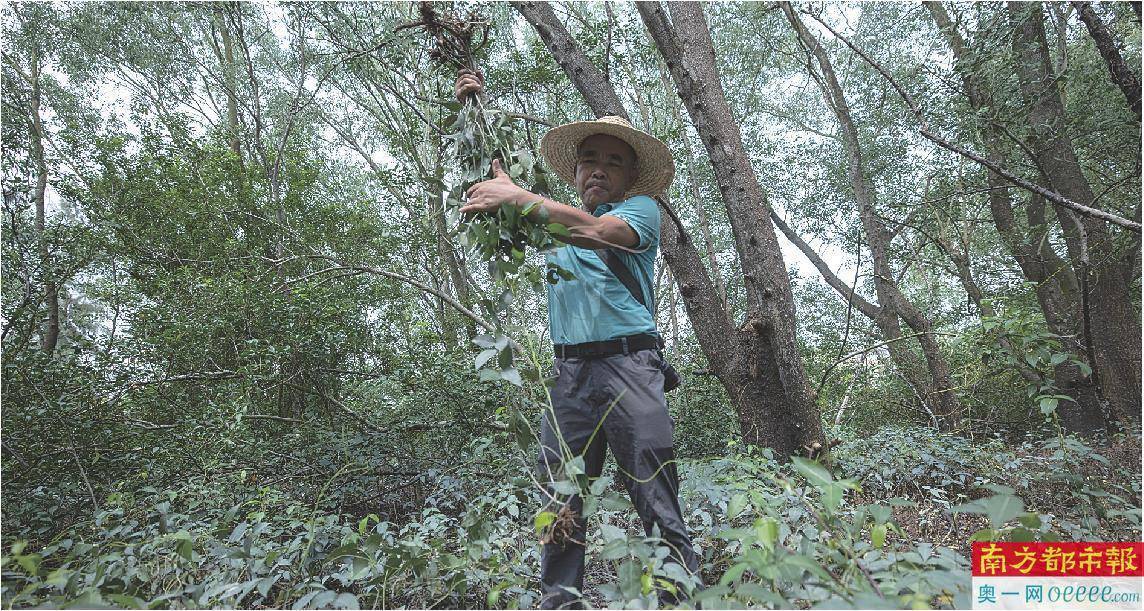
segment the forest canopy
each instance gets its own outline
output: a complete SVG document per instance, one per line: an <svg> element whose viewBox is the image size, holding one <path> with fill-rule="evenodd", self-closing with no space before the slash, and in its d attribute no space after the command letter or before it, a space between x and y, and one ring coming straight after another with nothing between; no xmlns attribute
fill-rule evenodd
<svg viewBox="0 0 1144 611"><path fill-rule="evenodd" d="M541 417L553 382L547 287L573 278L546 258L570 231L508 205L495 215L461 215L467 187L491 177L494 160L517 185L573 205L581 199L543 160L538 143L553 126L615 114L666 143L675 161L674 180L655 204L663 217L650 306L666 355L685 381L668 395L684 518L700 559L700 574L689 581L638 521L613 463L596 479L569 469L555 486L583 496L589 561L584 599L591 605L652 609L665 588L691 592L683 607L969 608L972 541L1141 541L1141 15L1139 2L915 3L465 2L265 2L7 2L2 9L2 300L2 602L5 607L248 608L535 608L541 545L561 523L534 471ZM480 73L482 92L457 100L453 86L462 68Z"/></svg>

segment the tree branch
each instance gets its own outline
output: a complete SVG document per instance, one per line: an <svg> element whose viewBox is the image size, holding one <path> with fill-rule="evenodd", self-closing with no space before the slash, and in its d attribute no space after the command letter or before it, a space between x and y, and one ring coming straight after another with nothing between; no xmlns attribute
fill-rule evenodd
<svg viewBox="0 0 1144 611"><path fill-rule="evenodd" d="M831 270L829 266L814 249L793 230L775 211L771 209L770 216L772 221L787 238L793 244L808 258L820 273L825 281L842 296L852 301L865 316L875 320L880 314L881 308L865 299L858 294Z"/></svg>
<svg viewBox="0 0 1144 611"><path fill-rule="evenodd" d="M1111 213L1076 202L1058 193L1031 182L1013 174L998 164L947 140L933 132L920 109L913 99L885 68L815 15L809 15L824 27L884 77L899 94L919 123L918 133L943 148L974 161L987 168L1017 186L1037 194L1054 203L1082 215L1106 221L1140 234L1142 229L1140 224Z"/></svg>

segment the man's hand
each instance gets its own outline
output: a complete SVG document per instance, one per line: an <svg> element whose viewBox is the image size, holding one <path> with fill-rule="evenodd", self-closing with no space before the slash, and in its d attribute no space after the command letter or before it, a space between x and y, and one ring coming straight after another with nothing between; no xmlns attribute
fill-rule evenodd
<svg viewBox="0 0 1144 611"><path fill-rule="evenodd" d="M470 187L466 193L467 201L460 211L461 213L494 212L503 204L522 205L535 201L540 201L541 197L530 192L516 185L509 176L502 168L499 160L493 159L492 166L493 178L476 184Z"/></svg>
<svg viewBox="0 0 1144 611"><path fill-rule="evenodd" d="M467 69L462 69L458 71L458 78L455 85L455 96L458 101L464 102L469 95L479 95L483 89L484 82L482 73Z"/></svg>
<svg viewBox="0 0 1144 611"><path fill-rule="evenodd" d="M494 178L473 185L467 192L467 203L459 210L463 213L494 212L502 205L524 206L534 202L542 202L546 215L545 222L557 223L567 227L571 235L553 235L557 240L584 248L594 249L610 247L633 249L639 245L639 236L626 221L618 217L606 214L600 217L595 217L587 211L543 198L516 185L502 168L499 160L494 159L492 169ZM539 208L530 215L534 220L538 219Z"/></svg>

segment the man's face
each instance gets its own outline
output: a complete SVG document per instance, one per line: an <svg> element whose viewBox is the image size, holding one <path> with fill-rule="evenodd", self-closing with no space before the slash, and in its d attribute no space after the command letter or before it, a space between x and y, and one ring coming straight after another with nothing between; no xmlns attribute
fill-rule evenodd
<svg viewBox="0 0 1144 611"><path fill-rule="evenodd" d="M575 181L575 187L588 211L592 211L601 203L618 202L638 176L635 153L631 146L619 138L602 134L596 134L585 139L578 148Z"/></svg>

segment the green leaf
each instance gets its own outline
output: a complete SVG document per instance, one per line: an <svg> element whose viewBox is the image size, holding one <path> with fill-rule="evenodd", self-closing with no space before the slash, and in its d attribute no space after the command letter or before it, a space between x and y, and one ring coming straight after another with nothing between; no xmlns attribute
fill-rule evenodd
<svg viewBox="0 0 1144 611"><path fill-rule="evenodd" d="M621 591L625 598L638 598L642 592L643 586L642 576L643 576L642 566L631 559L620 564L617 571Z"/></svg>
<svg viewBox="0 0 1144 611"><path fill-rule="evenodd" d="M748 502L748 498L746 494L740 493L733 496L728 503L727 510L727 516L728 520L734 519L736 517L746 508Z"/></svg>
<svg viewBox="0 0 1144 611"><path fill-rule="evenodd" d="M1035 541L1035 533L1024 527L1018 527L1010 531L1007 538L1009 541L1018 542L1030 542Z"/></svg>
<svg viewBox="0 0 1144 611"><path fill-rule="evenodd" d="M512 349L507 346L499 348L498 361L498 368L503 371L512 368L514 362Z"/></svg>
<svg viewBox="0 0 1144 611"><path fill-rule="evenodd" d="M748 563L741 562L734 565L723 574L718 583L725 586L733 582L751 567Z"/></svg>
<svg viewBox="0 0 1144 611"><path fill-rule="evenodd" d="M603 535L605 543L620 540L626 540L626 532L623 530L613 525L605 523L601 525L601 531Z"/></svg>
<svg viewBox="0 0 1144 611"><path fill-rule="evenodd" d="M19 565L30 575L37 575L39 565L42 559L39 554L24 554L15 556Z"/></svg>
<svg viewBox="0 0 1144 611"><path fill-rule="evenodd" d="M490 359L498 354L498 351L494 348L490 348L484 350L476 356L475 361L474 360L476 370L480 370Z"/></svg>
<svg viewBox="0 0 1144 611"><path fill-rule="evenodd" d="M890 521L892 517L892 509L893 508L878 504L874 504L869 506L870 515L876 524L884 524Z"/></svg>
<svg viewBox="0 0 1144 611"><path fill-rule="evenodd" d="M546 229L550 234L565 237L571 237L571 232L565 225L558 223L550 223L546 225Z"/></svg>
<svg viewBox="0 0 1144 611"><path fill-rule="evenodd" d="M590 493L593 495L598 495L603 494L612 481L611 476L604 476L596 479L590 486Z"/></svg>
<svg viewBox="0 0 1144 611"><path fill-rule="evenodd" d="M518 387L523 385L520 373L516 368L509 368L500 372L501 378Z"/></svg>
<svg viewBox="0 0 1144 611"><path fill-rule="evenodd" d="M600 504L600 496L594 496L588 495L583 500L583 507L581 513L582 517L587 518L596 514Z"/></svg>
<svg viewBox="0 0 1144 611"><path fill-rule="evenodd" d="M579 489L573 482L566 480L561 480L552 483L551 486L554 491L558 494L571 495L579 494Z"/></svg>
<svg viewBox="0 0 1144 611"><path fill-rule="evenodd" d="M180 540L177 546L177 553L187 561L192 561L193 549L192 543L188 538L183 540Z"/></svg>
<svg viewBox="0 0 1144 611"><path fill-rule="evenodd" d="M738 598L747 597L756 601L770 605L773 608L794 608L791 604L785 600L768 587L755 583L742 583L735 589L735 593Z"/></svg>
<svg viewBox="0 0 1144 611"><path fill-rule="evenodd" d="M332 607L336 609L341 609L358 610L360 607L357 597L353 593L347 592L342 592L333 600Z"/></svg>
<svg viewBox="0 0 1144 611"><path fill-rule="evenodd" d="M486 368L479 371L479 381L493 381L501 379L502 375L500 371L494 369L490 369Z"/></svg>
<svg viewBox="0 0 1144 611"><path fill-rule="evenodd" d="M134 609L142 609L147 608L147 603L140 598L124 594L108 594L107 599L114 602L119 606L123 608Z"/></svg>
<svg viewBox="0 0 1144 611"><path fill-rule="evenodd" d="M603 496L601 502L601 506L605 509L611 511L629 511L632 507L631 503L628 498L617 494L610 493Z"/></svg>
<svg viewBox="0 0 1144 611"><path fill-rule="evenodd" d="M755 524L756 532L760 542L767 549L773 549L778 538L779 530L779 525L776 520L768 516L757 520Z"/></svg>
<svg viewBox="0 0 1144 611"><path fill-rule="evenodd" d="M585 462L582 455L578 455L564 463L564 468L567 475L572 476L581 475L585 473Z"/></svg>
<svg viewBox="0 0 1144 611"><path fill-rule="evenodd" d="M821 487L822 501L823 505L829 512L833 513L837 511L843 498L845 489L837 483L830 483Z"/></svg>
<svg viewBox="0 0 1144 611"><path fill-rule="evenodd" d="M878 524L871 528L871 543L876 548L882 548L885 544L887 529L886 525L883 522L882 524Z"/></svg>
<svg viewBox="0 0 1144 611"><path fill-rule="evenodd" d="M1000 535L1000 531L990 528L986 528L975 532L969 537L968 542L983 541L996 541Z"/></svg>
<svg viewBox="0 0 1144 611"><path fill-rule="evenodd" d="M982 507L985 513L989 518L991 523L994 528L999 528L1009 521L1024 513L1024 503L1020 498L1010 495L996 495L982 500Z"/></svg>
<svg viewBox="0 0 1144 611"><path fill-rule="evenodd" d="M793 554L783 558L782 562L789 565L809 571L814 575L826 580L831 580L829 573L817 562L811 557L799 554Z"/></svg>
<svg viewBox="0 0 1144 611"><path fill-rule="evenodd" d="M800 457L793 457L792 461L797 471L805 477L811 484L820 489L830 484L834 481L832 476L828 470L816 461L810 460Z"/></svg>

